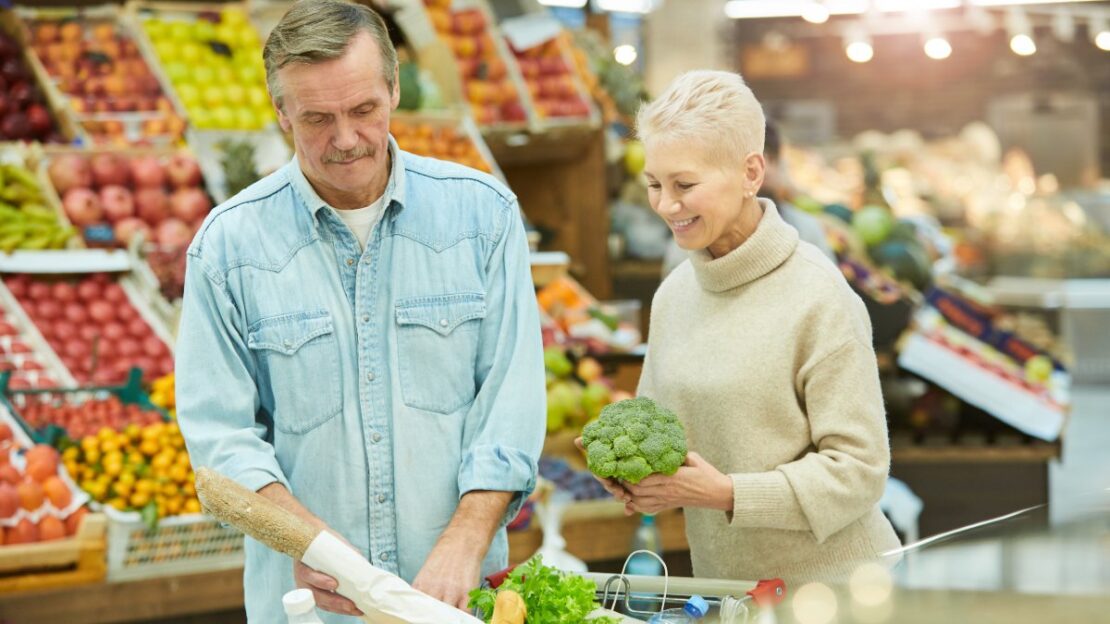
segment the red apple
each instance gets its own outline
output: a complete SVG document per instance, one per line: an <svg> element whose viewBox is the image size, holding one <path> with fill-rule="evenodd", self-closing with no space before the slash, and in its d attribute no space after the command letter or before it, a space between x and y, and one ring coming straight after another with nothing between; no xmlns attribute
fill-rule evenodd
<svg viewBox="0 0 1110 624"><path fill-rule="evenodd" d="M156 226L168 217L170 213L169 197L162 188L140 188L135 193L134 197L137 209L138 216L150 226Z"/></svg>
<svg viewBox="0 0 1110 624"><path fill-rule="evenodd" d="M27 117L33 134L40 137L47 134L51 129L53 124L50 116L45 107L40 104L33 104L27 110Z"/></svg>
<svg viewBox="0 0 1110 624"><path fill-rule="evenodd" d="M64 195L71 189L81 187L91 187L93 182L92 172L88 162L83 156L72 154L66 154L53 159L49 166L48 173L52 184L60 195Z"/></svg>
<svg viewBox="0 0 1110 624"><path fill-rule="evenodd" d="M113 185L128 186L130 179L130 168L127 160L120 156L110 153L100 153L93 156L91 164L94 179L98 187Z"/></svg>
<svg viewBox="0 0 1110 624"><path fill-rule="evenodd" d="M54 300L61 303L68 303L77 299L77 294L73 285L67 282L59 282L54 284L51 290Z"/></svg>
<svg viewBox="0 0 1110 624"><path fill-rule="evenodd" d="M64 314L66 319L75 324L79 325L87 321L88 317L86 309L81 303L69 303L64 308Z"/></svg>
<svg viewBox="0 0 1110 624"><path fill-rule="evenodd" d="M89 278L88 278L77 284L77 293L79 299L87 303L94 301L98 299L103 289L101 285Z"/></svg>
<svg viewBox="0 0 1110 624"><path fill-rule="evenodd" d="M59 318L62 314L63 310L62 306L59 302L49 299L43 299L36 302L34 309L36 320L40 319L49 321Z"/></svg>
<svg viewBox="0 0 1110 624"><path fill-rule="evenodd" d="M97 194L87 188L74 188L64 193L63 204L66 214L73 223L79 226L95 224L102 221L104 216L100 200Z"/></svg>
<svg viewBox="0 0 1110 624"><path fill-rule="evenodd" d="M143 156L132 160L130 164L131 175L136 187L141 188L155 188L160 189L164 186L166 179L165 173L161 164L158 158L154 156Z"/></svg>
<svg viewBox="0 0 1110 624"><path fill-rule="evenodd" d="M6 115L0 123L0 137L11 140L21 140L31 137L31 128L30 123L26 115L21 112L13 112Z"/></svg>
<svg viewBox="0 0 1110 624"><path fill-rule="evenodd" d="M178 153L172 156L165 168L165 172L171 185L175 188L180 188L192 186L197 186L201 180L201 172L196 160L187 154L182 153Z"/></svg>
<svg viewBox="0 0 1110 624"><path fill-rule="evenodd" d="M167 350L165 345L158 337L151 335L144 339L142 343L143 352L148 356L152 358L156 358L161 356L166 353Z"/></svg>
<svg viewBox="0 0 1110 624"><path fill-rule="evenodd" d="M138 217L128 217L118 221L115 225L113 232L116 240L124 245L130 245L133 238L137 235L141 235L144 241L151 241L151 228L144 220Z"/></svg>
<svg viewBox="0 0 1110 624"><path fill-rule="evenodd" d="M120 322L115 321L104 324L102 331L102 336L107 340L112 341L116 341L126 336L127 332L126 327Z"/></svg>
<svg viewBox="0 0 1110 624"><path fill-rule="evenodd" d="M185 223L177 219L172 218L164 221L157 227L155 236L158 243L165 247L176 249L187 246L191 242L192 230Z"/></svg>
<svg viewBox="0 0 1110 624"><path fill-rule="evenodd" d="M171 211L174 217L187 223L191 223L203 218L211 208L211 203L204 191L196 187L177 189L170 198L171 206Z"/></svg>
<svg viewBox="0 0 1110 624"><path fill-rule="evenodd" d="M101 300L90 303L88 309L88 314L91 319L102 325L116 319L115 307L109 302Z"/></svg>
<svg viewBox="0 0 1110 624"><path fill-rule="evenodd" d="M114 185L103 186L100 192L100 199L105 215L109 222L115 223L125 218L132 217L135 213L135 206L131 192L122 186Z"/></svg>
<svg viewBox="0 0 1110 624"><path fill-rule="evenodd" d="M138 339L144 339L151 334L151 331L145 320L138 316L129 321L127 325L128 334L132 337Z"/></svg>

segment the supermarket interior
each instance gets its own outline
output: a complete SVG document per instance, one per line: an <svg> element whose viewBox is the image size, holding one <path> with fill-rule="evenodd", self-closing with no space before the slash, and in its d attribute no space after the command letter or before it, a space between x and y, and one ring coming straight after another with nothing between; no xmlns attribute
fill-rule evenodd
<svg viewBox="0 0 1110 624"><path fill-rule="evenodd" d="M774 622L808 624L1096 622L1110 614L1110 0L0 0L0 624L387 623Z"/></svg>

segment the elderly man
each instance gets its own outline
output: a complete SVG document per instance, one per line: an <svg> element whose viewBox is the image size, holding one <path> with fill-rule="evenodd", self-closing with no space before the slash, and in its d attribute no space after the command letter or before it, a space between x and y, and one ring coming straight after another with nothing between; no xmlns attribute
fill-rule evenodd
<svg viewBox="0 0 1110 624"><path fill-rule="evenodd" d="M295 4L269 36L264 52L268 83L282 128L293 135L295 160L212 211L190 247L177 362L179 417L194 463L214 469L347 540L380 568L397 574L433 596L462 609L480 577L506 565L507 540L503 529L533 487L544 428L544 376L538 319L521 216L515 196L494 178L463 167L402 152L388 134L390 115L399 102L396 54L380 17L368 8L338 0L304 0ZM321 609L357 617L355 605L335 593L334 580L248 540L245 578L247 611L250 622L282 622L281 594L298 586L312 588ZM354 621L327 613L328 622Z"/></svg>

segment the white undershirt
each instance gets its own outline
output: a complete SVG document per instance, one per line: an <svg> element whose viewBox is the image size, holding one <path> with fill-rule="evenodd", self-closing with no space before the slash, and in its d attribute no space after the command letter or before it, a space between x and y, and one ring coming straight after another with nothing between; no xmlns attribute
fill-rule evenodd
<svg viewBox="0 0 1110 624"><path fill-rule="evenodd" d="M383 212L382 207L382 196L374 202L364 208L344 210L333 209L340 219L344 222L360 243L360 249L364 249L371 233L381 218Z"/></svg>

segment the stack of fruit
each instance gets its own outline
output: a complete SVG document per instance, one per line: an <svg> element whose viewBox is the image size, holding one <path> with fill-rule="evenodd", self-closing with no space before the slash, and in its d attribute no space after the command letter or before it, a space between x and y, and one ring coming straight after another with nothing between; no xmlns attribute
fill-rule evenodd
<svg viewBox="0 0 1110 624"><path fill-rule="evenodd" d="M19 414L34 431L42 431L53 425L63 429L69 438L76 440L96 434L105 427L119 431L132 424L142 426L162 422L164 417L156 410L143 408L137 404L125 404L117 397L113 395L103 399L90 399L80 403L67 401L57 397L40 401L28 398L27 404L19 408Z"/></svg>
<svg viewBox="0 0 1110 624"><path fill-rule="evenodd" d="M83 229L86 241L91 245L102 240L95 232L111 230L106 240L126 246L138 232L146 239L171 250L187 246L192 236L212 207L212 202L203 188L201 171L195 159L187 154L126 156L110 152L100 152L90 157L76 153L61 154L51 160L48 171L51 182L62 201L64 210L73 224Z"/></svg>
<svg viewBox="0 0 1110 624"><path fill-rule="evenodd" d="M0 141L10 141L33 140L45 142L62 143L68 142L58 130L44 102L43 95L35 85L33 76L22 56L20 45L6 33L0 32Z"/></svg>
<svg viewBox="0 0 1110 624"><path fill-rule="evenodd" d="M132 367L142 368L146 381L152 380L173 370L173 356L167 346L131 303L124 289L107 274L96 274L75 280L53 280L35 279L27 275L13 275L5 278L5 283L78 383L82 385L93 384L98 386L119 385L125 382Z"/></svg>
<svg viewBox="0 0 1110 624"><path fill-rule="evenodd" d="M581 93L575 77L565 60L562 39L555 38L524 51L512 49L531 95L534 107L538 116L542 118L587 118L590 114L590 107Z"/></svg>
<svg viewBox="0 0 1110 624"><path fill-rule="evenodd" d="M461 132L450 126L439 126L427 123L413 122L395 118L390 121L390 131L401 149L420 155L456 162L487 173L492 173L492 169L486 158L482 154L474 140L464 132Z"/></svg>
<svg viewBox="0 0 1110 624"><path fill-rule="evenodd" d="M174 11L170 13L142 11L142 27L192 124L199 129L258 130L270 125L275 118L266 87L260 37L241 7L230 6L217 12L200 12Z"/></svg>
<svg viewBox="0 0 1110 624"><path fill-rule="evenodd" d="M612 390L609 383L602 377L602 367L594 358L582 357L573 362L565 349L557 344L545 347L544 357L547 380L547 430L550 434L567 428L576 432L584 425L598 416L603 408L612 402L629 398L626 392Z"/></svg>
<svg viewBox="0 0 1110 624"><path fill-rule="evenodd" d="M478 9L451 10L451 0L423 0L433 26L441 39L453 50L462 79L465 93L473 115L479 125L485 126L503 123L523 123L527 121L527 114L516 87L508 74L506 63L499 51L485 13Z"/></svg>
<svg viewBox="0 0 1110 624"><path fill-rule="evenodd" d="M0 252L11 252L18 249L36 250L65 248L67 244L77 233L75 229L60 221L58 214L48 206L37 177L25 167L15 163L2 163L0 167Z"/></svg>
<svg viewBox="0 0 1110 624"><path fill-rule="evenodd" d="M180 430L175 422L141 425L132 424L119 431L106 427L93 435L82 438L78 444L65 449L62 456L66 468L84 491L97 501L121 511L141 511L148 523L170 516L200 513L201 508L194 489L195 478Z"/></svg>
<svg viewBox="0 0 1110 624"><path fill-rule="evenodd" d="M176 418L175 383L175 374L172 372L152 381L151 388L150 401L155 405L165 410L169 413L171 418Z"/></svg>
<svg viewBox="0 0 1110 624"><path fill-rule="evenodd" d="M134 39L113 19L35 19L30 24L33 47L43 66L62 92L70 97L70 104L82 125L96 142L122 144L155 140L170 140L181 136L184 126L158 80L140 53Z"/></svg>
<svg viewBox="0 0 1110 624"><path fill-rule="evenodd" d="M33 388L56 388L57 382L47 371L42 359L37 357L14 318L0 308L0 373L11 372L13 376L9 379L8 387L14 390L21 390Z"/></svg>
<svg viewBox="0 0 1110 624"><path fill-rule="evenodd" d="M88 512L85 508L71 509L76 504L74 493L59 475L59 456L56 450L46 445L36 445L22 453L23 467L19 468L12 458L18 458L20 450L15 442L10 424L0 422L0 545L11 545L58 540L75 533L82 517Z"/></svg>

